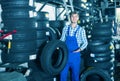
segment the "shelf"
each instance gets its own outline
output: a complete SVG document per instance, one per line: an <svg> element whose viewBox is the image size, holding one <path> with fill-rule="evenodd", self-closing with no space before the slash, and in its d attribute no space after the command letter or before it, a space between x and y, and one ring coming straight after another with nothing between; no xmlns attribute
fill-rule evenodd
<svg viewBox="0 0 120 81"><path fill-rule="evenodd" d="M36 0L36 2L42 3L46 3L46 2L50 4L57 5L63 5L63 1L61 0L62 1L54 0L45 0L47 1L43 0Z"/></svg>

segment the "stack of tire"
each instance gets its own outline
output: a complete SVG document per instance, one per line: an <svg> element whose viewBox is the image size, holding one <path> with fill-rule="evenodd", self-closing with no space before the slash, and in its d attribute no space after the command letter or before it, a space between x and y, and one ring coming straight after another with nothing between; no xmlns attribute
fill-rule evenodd
<svg viewBox="0 0 120 81"><path fill-rule="evenodd" d="M37 19L36 23L36 27L37 41L36 39L37 47L37 57L36 59L29 62L29 66L32 70L31 74L32 80L39 81L53 81L53 79L56 75L60 73L64 66L65 66L67 58L67 49L64 42L63 42L59 40L57 40L57 35L55 30L51 27L49 27L49 13L44 11L39 11L37 12L36 21Z"/></svg>
<svg viewBox="0 0 120 81"><path fill-rule="evenodd" d="M37 51L39 48L40 50L42 46L43 49L43 45L44 45L49 41L57 39L57 35L55 30L51 27L49 27L49 13L48 12L38 11L37 14L37 18L36 16L37 22L36 21L37 25L36 29L37 35Z"/></svg>
<svg viewBox="0 0 120 81"><path fill-rule="evenodd" d="M34 11L34 1L32 0L8 0L10 1L6 0L1 0L2 14L1 12L2 21L4 25L3 30L4 30L8 33L14 30L18 31L16 33L11 35L11 39L8 39L10 44L12 45L8 46L8 41L4 44L6 44L6 46L2 51L2 59L3 63L22 63L27 62L31 59L29 57L34 54L36 53L36 35L35 24L34 13L33 15Z"/></svg>
<svg viewBox="0 0 120 81"><path fill-rule="evenodd" d="M104 23L95 23L93 28L92 31L92 39L93 40L89 41L88 50L89 50L86 57L88 58L85 63L86 66L88 67L92 67L100 69L106 72L108 76L109 73L109 77L106 78L110 78L110 81L113 81L114 79L114 58L115 60L114 56L115 58L114 53L114 46L112 42L112 27L111 23L107 22L102 22ZM97 79L98 80L101 78ZM106 79L105 81L107 81Z"/></svg>
<svg viewBox="0 0 120 81"><path fill-rule="evenodd" d="M91 32L93 24L92 23L90 19L90 13L87 11L83 11L85 12L80 12L79 16L80 14L79 20L80 18L80 22L77 23L82 27L85 28L88 41L90 38L91 40Z"/></svg>
<svg viewBox="0 0 120 81"><path fill-rule="evenodd" d="M66 26L66 22L68 21L62 20L51 20L50 22L49 20L50 27L51 27L55 30L57 35L57 39L59 39L61 36L63 28L64 27Z"/></svg>
<svg viewBox="0 0 120 81"><path fill-rule="evenodd" d="M36 25L37 23L36 27L37 41L36 39L37 43L36 41L37 45L37 52L38 50L40 47L40 45L41 47L44 42L45 44L47 40L48 40L46 36L46 28L49 27L49 13L47 12L37 12L37 16L36 20L37 18Z"/></svg>

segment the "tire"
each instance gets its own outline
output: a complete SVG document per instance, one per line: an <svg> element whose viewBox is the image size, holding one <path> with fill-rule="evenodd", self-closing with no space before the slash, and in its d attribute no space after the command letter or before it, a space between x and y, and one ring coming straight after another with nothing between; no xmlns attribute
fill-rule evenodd
<svg viewBox="0 0 120 81"><path fill-rule="evenodd" d="M90 51L93 53L104 53L110 51L111 51L115 48L114 47L112 43L108 43L103 45L98 45L90 46Z"/></svg>
<svg viewBox="0 0 120 81"><path fill-rule="evenodd" d="M47 12L42 12L38 11L37 14L37 18L36 16L37 21L48 21L49 19L49 13Z"/></svg>
<svg viewBox="0 0 120 81"><path fill-rule="evenodd" d="M37 38L35 29L33 30L29 31L31 30L25 30L19 31L19 30L14 34L12 36L12 40L15 41L20 41L18 42L23 41L27 41L36 40Z"/></svg>
<svg viewBox="0 0 120 81"><path fill-rule="evenodd" d="M110 51L103 53L93 53L93 56L98 57L105 57L110 56L114 53Z"/></svg>
<svg viewBox="0 0 120 81"><path fill-rule="evenodd" d="M48 39L46 37L45 39L41 39L37 40L39 39L36 40L37 44L37 48L40 49L40 48L43 43L47 43ZM42 48L43 48L43 47L42 46Z"/></svg>
<svg viewBox="0 0 120 81"><path fill-rule="evenodd" d="M31 55L35 53L29 52L25 53L27 52L17 53L13 52L9 53L9 54L3 51L1 55L2 62L5 63L22 63L30 61L29 60L29 55Z"/></svg>
<svg viewBox="0 0 120 81"><path fill-rule="evenodd" d="M3 21L4 25L5 28L10 29L18 29L22 30L20 29L24 30L22 29L26 30L31 29L35 29L35 24L36 20L33 18L30 18L26 19L10 19L12 20L8 19L10 20L6 19L7 20Z"/></svg>
<svg viewBox="0 0 120 81"><path fill-rule="evenodd" d="M100 81L112 81L111 78L108 73L104 70L96 68L91 68L93 69L86 70L81 76L81 81L87 81L88 76L90 79L91 77L89 76L92 76L97 75L100 79Z"/></svg>
<svg viewBox="0 0 120 81"><path fill-rule="evenodd" d="M90 47L98 45L101 45L106 44L102 41L98 40L91 40L93 41L89 41L89 45L88 46Z"/></svg>
<svg viewBox="0 0 120 81"><path fill-rule="evenodd" d="M92 58L98 62L106 62L111 61L113 57L110 55L106 57L96 57L98 56L94 57Z"/></svg>
<svg viewBox="0 0 120 81"><path fill-rule="evenodd" d="M105 62L92 62L88 61L90 62L85 65L88 67L94 67L106 70L110 70L112 66L113 67L114 66L114 62L109 62L111 61Z"/></svg>
<svg viewBox="0 0 120 81"><path fill-rule="evenodd" d="M1 3L2 7L7 8L20 7L25 7L32 6L34 5L29 3L31 2L28 0L11 0L13 1L2 0Z"/></svg>
<svg viewBox="0 0 120 81"><path fill-rule="evenodd" d="M64 67L67 61L68 56L67 53L67 48L64 42L63 42L59 40L54 40L49 42L48 42L43 49L42 53L41 54L40 60L41 66L44 71L49 74L55 75L59 74Z"/></svg>
<svg viewBox="0 0 120 81"><path fill-rule="evenodd" d="M39 30L37 29L36 31L37 35L37 39L40 39L38 40L43 39L47 37L46 34L46 30Z"/></svg>
<svg viewBox="0 0 120 81"><path fill-rule="evenodd" d="M29 18L33 18L33 16L32 17L30 13L29 15L30 10L28 9L20 9L16 8L18 9L8 9L4 10L1 14L1 16L3 20L3 21L9 19L15 19L19 18L22 19ZM32 13L33 14L33 11L31 11Z"/></svg>
<svg viewBox="0 0 120 81"><path fill-rule="evenodd" d="M111 29L112 27L112 23L110 22L105 22L103 23L95 23L93 29Z"/></svg>
<svg viewBox="0 0 120 81"><path fill-rule="evenodd" d="M34 40L31 41L27 42L29 41L25 42L27 41L22 42L16 41L12 41L11 44L10 52L14 52L17 53L15 52L20 53L27 52L25 53L30 52L35 52L36 50L36 41L35 40L33 41Z"/></svg>
<svg viewBox="0 0 120 81"><path fill-rule="evenodd" d="M46 35L50 41L52 40L56 40L57 39L57 35L55 30L53 29L54 28L48 27L46 29Z"/></svg>
<svg viewBox="0 0 120 81"><path fill-rule="evenodd" d="M106 43L108 43L112 41L112 36L107 37L103 36L101 37L93 37L90 39L94 40L98 40L102 41Z"/></svg>
<svg viewBox="0 0 120 81"><path fill-rule="evenodd" d="M91 34L92 34L93 37L108 37L113 35L112 29L105 29L107 30L103 29L93 29Z"/></svg>
<svg viewBox="0 0 120 81"><path fill-rule="evenodd" d="M37 29L46 29L46 27L49 27L49 21L37 21Z"/></svg>
<svg viewBox="0 0 120 81"><path fill-rule="evenodd" d="M52 21L54 20L50 21L49 20L50 27L59 29L60 33L62 33L62 30L65 25L66 25L66 21L62 20Z"/></svg>
<svg viewBox="0 0 120 81"><path fill-rule="evenodd" d="M56 28L52 28L56 31L57 39L60 39L61 35L60 31L58 31L60 30Z"/></svg>

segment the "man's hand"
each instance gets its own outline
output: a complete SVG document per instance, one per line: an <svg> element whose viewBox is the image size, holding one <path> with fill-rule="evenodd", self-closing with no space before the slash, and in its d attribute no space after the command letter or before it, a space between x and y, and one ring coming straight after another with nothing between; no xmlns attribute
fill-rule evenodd
<svg viewBox="0 0 120 81"><path fill-rule="evenodd" d="M82 51L80 50L82 49L78 49L74 51L72 52L74 53Z"/></svg>

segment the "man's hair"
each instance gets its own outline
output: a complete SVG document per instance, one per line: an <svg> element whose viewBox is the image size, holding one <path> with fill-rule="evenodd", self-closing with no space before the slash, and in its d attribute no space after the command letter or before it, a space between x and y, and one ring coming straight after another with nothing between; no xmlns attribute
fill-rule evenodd
<svg viewBox="0 0 120 81"><path fill-rule="evenodd" d="M70 13L70 18L73 14L77 14L79 17L79 13L76 11Z"/></svg>

